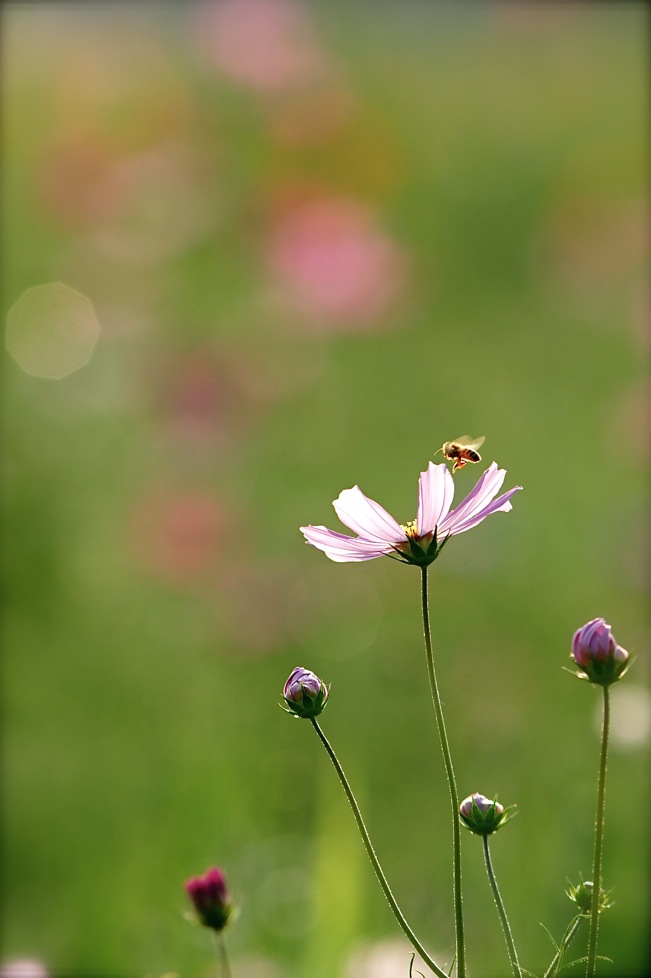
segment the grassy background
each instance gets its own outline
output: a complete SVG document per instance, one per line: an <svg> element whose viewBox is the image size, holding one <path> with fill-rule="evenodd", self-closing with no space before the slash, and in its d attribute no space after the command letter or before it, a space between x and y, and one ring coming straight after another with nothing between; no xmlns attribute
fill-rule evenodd
<svg viewBox="0 0 651 978"><path fill-rule="evenodd" d="M9 310L30 287L60 281L91 298L102 332L90 362L58 381L37 375L8 354L4 367L4 954L42 958L53 974L80 978L215 974L209 936L185 922L184 880L214 863L225 867L242 909L229 940L234 978L391 978L408 974L407 948L396 966L363 964L364 946L398 937L328 763L308 725L291 722L276 704L292 666L304 663L333 684L324 726L353 782L395 893L418 934L444 962L453 946L447 794L428 698L416 572L389 562L337 566L303 545L298 525L337 522L329 502L355 482L403 521L414 516L417 476L442 441L464 432L486 435L484 457L508 468L507 485L523 484L512 511L453 541L431 572L431 608L441 683L461 794L480 789L521 810L492 850L523 966L541 975L552 954L540 921L558 938L570 917L565 880L590 875L598 738L598 696L563 673L573 629L601 614L639 661L613 695L616 720L609 775L605 877L617 901L601 927L602 975L647 974L648 752L647 478L645 289L647 160L643 6L404 3L266 6L274 11L248 75L233 68L215 45L214 9L170 4L4 7L4 309ZM317 242L319 288L276 265L279 230L305 200L345 216L356 249L369 257L372 287L332 305L338 286L337 244ZM471 976L499 978L508 966L476 839L467 836L463 856ZM478 473L469 467L455 477L464 494ZM294 75L276 71L298 52Z"/></svg>

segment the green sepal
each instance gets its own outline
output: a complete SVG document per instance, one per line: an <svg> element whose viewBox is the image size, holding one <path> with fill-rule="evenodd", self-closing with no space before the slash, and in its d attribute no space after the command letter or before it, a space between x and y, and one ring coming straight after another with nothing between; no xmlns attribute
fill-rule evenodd
<svg viewBox="0 0 651 978"><path fill-rule="evenodd" d="M517 805L513 805L503 809L501 813L496 813L497 797L487 812L483 813L474 800L472 806L472 816L467 816L460 812L459 817L465 827L474 833L483 836L489 835L498 830L517 814Z"/></svg>
<svg viewBox="0 0 651 978"><path fill-rule="evenodd" d="M315 718L321 714L327 704L329 688L327 692L320 691L314 699L310 698L303 690L302 702L298 703L287 700L284 701L286 706L281 703L278 704L285 712L297 718L306 719L311 719Z"/></svg>
<svg viewBox="0 0 651 978"><path fill-rule="evenodd" d="M568 890L565 891L567 896L578 907L581 916L590 917L592 905L593 885L591 881L584 881L582 877L576 887L568 880ZM606 891L601 887L600 890L598 904L598 914L610 908L614 904L609 900L612 894L612 890Z"/></svg>
<svg viewBox="0 0 651 978"><path fill-rule="evenodd" d="M422 546L420 542L409 537L405 543L398 545L392 544L393 554L388 554L389 557L400 560L405 563L415 565L421 567L425 567L432 563L437 558L450 536L448 533L443 541L438 543L436 527L432 533L432 537L426 548ZM407 543L409 547L409 550L403 549Z"/></svg>
<svg viewBox="0 0 651 978"><path fill-rule="evenodd" d="M582 667L577 665L576 671L565 667L563 669L578 679L604 687L612 685L626 675L634 660L634 656L630 656L624 663L617 664L610 658L602 662L596 661L591 662L589 668Z"/></svg>
<svg viewBox="0 0 651 978"><path fill-rule="evenodd" d="M414 558L416 562L420 564L426 556L426 553L420 545L414 540L410 538L409 543L410 549Z"/></svg>

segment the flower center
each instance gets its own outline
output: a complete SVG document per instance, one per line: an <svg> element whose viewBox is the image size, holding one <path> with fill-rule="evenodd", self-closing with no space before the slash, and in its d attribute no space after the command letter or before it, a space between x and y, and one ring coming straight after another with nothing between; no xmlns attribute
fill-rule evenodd
<svg viewBox="0 0 651 978"><path fill-rule="evenodd" d="M401 525L401 528L404 532L408 539L417 540L419 537L416 520L413 520Z"/></svg>

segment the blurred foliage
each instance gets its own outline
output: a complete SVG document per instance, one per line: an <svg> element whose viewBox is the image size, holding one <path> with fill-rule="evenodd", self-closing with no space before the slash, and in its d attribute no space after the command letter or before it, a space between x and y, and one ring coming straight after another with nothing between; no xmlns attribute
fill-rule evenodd
<svg viewBox="0 0 651 978"><path fill-rule="evenodd" d="M338 525L329 502L355 482L401 519L413 518L418 474L446 438L485 434L484 457L508 468L507 485L523 484L512 511L453 541L430 572L435 645L461 797L478 789L521 811L492 849L522 965L541 974L554 953L540 922L559 938L572 914L565 882L590 875L598 744L598 697L563 673L573 630L602 614L638 662L613 695L615 718L607 802L605 882L615 899L601 926L602 976L647 974L648 644L646 331L647 59L642 5L299 3L291 0L225 0L214 4L7 5L3 11L3 275L6 312L33 287L60 282L91 300L102 333L89 361L55 381L11 347L4 366L4 803L5 955L40 957L56 976L214 975L210 935L187 925L183 881L215 864L225 867L242 909L228 940L235 978L364 978L364 943L398 937L326 758L308 724L292 722L276 705L286 675L301 663L333 684L324 726L349 773L394 891L418 934L444 962L453 945L447 789L433 727L422 647L417 573L387 561L337 566L303 545L299 524ZM466 837L463 857L471 970L487 978L505 974L506 956L476 840ZM477 473L470 466L455 477L465 494ZM52 316L51 335L68 343L67 327ZM409 955L404 948L395 974L407 975Z"/></svg>

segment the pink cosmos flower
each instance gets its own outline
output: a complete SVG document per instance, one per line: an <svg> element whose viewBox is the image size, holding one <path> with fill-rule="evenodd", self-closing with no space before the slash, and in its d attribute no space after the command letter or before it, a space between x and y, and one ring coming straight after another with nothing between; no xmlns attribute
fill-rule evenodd
<svg viewBox="0 0 651 978"><path fill-rule="evenodd" d="M426 566L436 558L448 538L473 528L494 512L511 510L511 497L523 487L516 486L495 499L495 495L502 486L506 473L493 462L480 478L471 493L450 513L454 490L453 479L445 463L435 464L430 461L426 470L420 474L417 519L406 524L400 524L376 502L365 496L358 486L342 491L333 505L342 523L359 535L353 538L321 526L300 527L308 543L321 550L333 561L340 562L369 560L385 555L396 557L406 562Z"/></svg>

